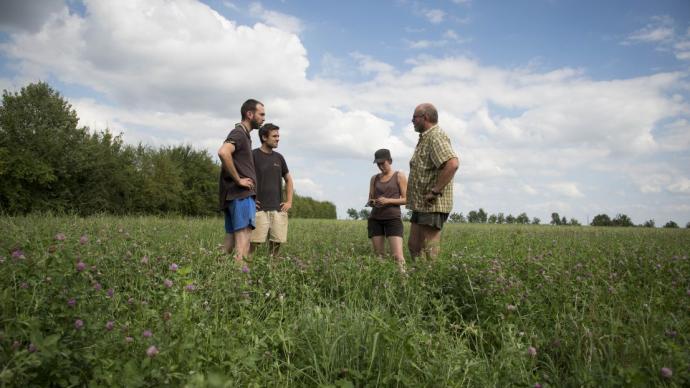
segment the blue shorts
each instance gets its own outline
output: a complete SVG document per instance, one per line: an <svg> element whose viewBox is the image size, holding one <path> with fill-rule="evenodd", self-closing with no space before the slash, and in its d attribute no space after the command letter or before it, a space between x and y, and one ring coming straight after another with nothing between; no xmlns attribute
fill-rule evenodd
<svg viewBox="0 0 690 388"><path fill-rule="evenodd" d="M249 227L254 230L256 223L255 219L256 209L255 201L253 197L244 198L227 201L227 206L225 210L225 229L226 233L231 234L239 230Z"/></svg>

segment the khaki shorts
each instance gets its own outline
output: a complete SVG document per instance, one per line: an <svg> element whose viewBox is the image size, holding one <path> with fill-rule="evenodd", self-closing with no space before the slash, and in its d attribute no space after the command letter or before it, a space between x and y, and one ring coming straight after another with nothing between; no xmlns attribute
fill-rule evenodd
<svg viewBox="0 0 690 388"><path fill-rule="evenodd" d="M271 242L283 243L287 241L288 221L288 213L279 211L256 211L256 228L252 231L251 238L251 243L265 243L268 236Z"/></svg>

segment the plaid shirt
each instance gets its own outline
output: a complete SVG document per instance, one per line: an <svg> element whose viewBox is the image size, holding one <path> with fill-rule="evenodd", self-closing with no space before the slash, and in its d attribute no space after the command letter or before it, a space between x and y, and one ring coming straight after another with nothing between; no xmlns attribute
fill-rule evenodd
<svg viewBox="0 0 690 388"><path fill-rule="evenodd" d="M457 154L453 151L449 137L442 130L440 126L436 125L419 135L419 139L413 155L410 161L410 171L407 190L407 208L413 211L451 213L453 206L453 182L449 182L442 190L442 194L430 203L424 201L424 196L429 193L436 182L441 169L441 165L452 158L456 158Z"/></svg>

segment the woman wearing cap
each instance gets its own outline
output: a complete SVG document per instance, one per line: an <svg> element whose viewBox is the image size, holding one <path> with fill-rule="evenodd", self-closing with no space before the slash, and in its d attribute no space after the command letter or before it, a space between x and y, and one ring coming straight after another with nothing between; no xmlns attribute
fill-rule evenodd
<svg viewBox="0 0 690 388"><path fill-rule="evenodd" d="M381 172L372 176L370 183L369 197L368 204L373 208L368 220L368 235L372 242L375 253L379 256L383 256L385 252L385 240L388 239L390 252L398 264L400 271L404 272L405 262L403 254L403 226L400 205L406 204L407 179L403 172L393 170L391 155L389 149L380 149L375 152L375 162Z"/></svg>

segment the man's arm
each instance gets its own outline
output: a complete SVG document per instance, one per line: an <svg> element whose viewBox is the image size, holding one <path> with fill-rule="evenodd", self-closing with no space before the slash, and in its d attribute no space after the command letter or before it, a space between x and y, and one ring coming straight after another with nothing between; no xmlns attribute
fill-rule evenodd
<svg viewBox="0 0 690 388"><path fill-rule="evenodd" d="M282 178L284 178L286 186L286 202L281 203L281 212L287 212L292 207L293 193L293 180L290 174L288 173Z"/></svg>
<svg viewBox="0 0 690 388"><path fill-rule="evenodd" d="M441 165L441 169L438 176L436 183L431 189L429 193L425 194L425 200L429 202L433 201L437 197L434 193L439 193L443 191L447 184L451 182L455 174L459 167L459 159L456 157L454 157L445 162Z"/></svg>
<svg viewBox="0 0 690 388"><path fill-rule="evenodd" d="M229 173L231 177L237 184L241 186L249 189L253 188L253 183L252 179L248 178L241 178L238 173L233 161L232 156L235 150L235 145L229 142L225 142L220 148L218 152L218 155L222 165L221 168L223 168Z"/></svg>

